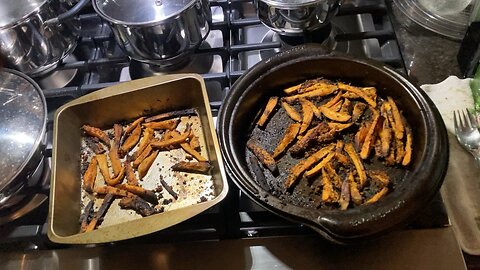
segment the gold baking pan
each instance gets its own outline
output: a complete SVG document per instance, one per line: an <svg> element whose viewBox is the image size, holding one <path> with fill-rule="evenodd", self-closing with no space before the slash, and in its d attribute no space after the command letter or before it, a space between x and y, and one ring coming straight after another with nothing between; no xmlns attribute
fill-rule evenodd
<svg viewBox="0 0 480 270"><path fill-rule="evenodd" d="M51 189L48 222L48 237L52 242L72 244L85 244L109 242L132 238L161 230L186 220L206 210L224 199L228 191L228 187L204 82L201 76L194 74L179 74L152 77L126 82L88 94L66 104L57 110L54 121ZM87 124L104 129L110 129L114 123L134 120L140 116L157 114L174 110L180 110L194 108L197 112L193 127L200 134L201 154L207 158L212 165L211 176L204 178L206 176L173 173L168 169L172 162L177 161L185 157L181 150L172 150L158 156L141 185L147 188L152 188L159 183L160 176L169 182L179 195L178 203L167 206L164 212L145 217L141 217L132 210L126 210L118 208L118 200L114 201L108 211L102 224L95 230L85 233L79 233L80 227L79 219L88 196L82 189L81 176L82 133L81 126ZM197 196L201 196L206 190L199 190L198 195L186 190L184 183L197 183L194 181L205 184L209 181L208 194L211 198L199 200Z"/></svg>

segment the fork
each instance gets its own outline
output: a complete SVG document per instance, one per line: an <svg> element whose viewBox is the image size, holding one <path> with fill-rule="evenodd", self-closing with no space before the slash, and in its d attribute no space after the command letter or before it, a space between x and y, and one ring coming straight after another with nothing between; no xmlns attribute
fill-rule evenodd
<svg viewBox="0 0 480 270"><path fill-rule="evenodd" d="M454 126L457 139L460 144L468 151L473 155L478 166L480 166L480 132L478 128L478 123L475 116L466 108L464 112L459 110L453 112L454 116Z"/></svg>

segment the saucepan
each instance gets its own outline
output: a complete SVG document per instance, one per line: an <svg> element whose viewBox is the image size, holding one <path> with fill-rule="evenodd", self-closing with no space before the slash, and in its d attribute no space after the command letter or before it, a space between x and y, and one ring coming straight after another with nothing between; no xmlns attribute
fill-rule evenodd
<svg viewBox="0 0 480 270"><path fill-rule="evenodd" d="M428 96L401 74L386 65L368 60L357 59L349 56L326 54L323 49L306 45L283 52L257 64L237 80L226 97L218 115L218 127L222 153L226 162L227 171L235 184L253 200L261 206L287 219L304 224L318 231L321 236L333 242L345 244L372 238L400 227L413 219L436 195L443 181L448 161L448 143L446 130L438 111ZM295 198L287 200L285 196L295 196L302 193L300 188L291 193L279 195L271 191L254 172L252 162L247 157L247 144L258 116L271 96L286 88L307 80L320 77L351 83L356 85L376 87L379 96L391 96L402 110L407 122L411 124L415 151L410 164L398 175L392 191L386 196L374 204L355 207L343 210L308 207L295 203ZM267 185L278 185L276 178L266 177ZM282 171L280 175L287 175L289 171ZM269 146L269 142L264 141L265 148Z"/></svg>

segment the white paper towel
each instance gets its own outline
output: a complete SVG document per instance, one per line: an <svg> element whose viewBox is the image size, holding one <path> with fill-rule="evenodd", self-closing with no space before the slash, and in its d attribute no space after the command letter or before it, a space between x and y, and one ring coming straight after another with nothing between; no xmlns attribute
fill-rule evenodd
<svg viewBox="0 0 480 270"><path fill-rule="evenodd" d="M430 97L436 105L440 112L445 123L448 132L450 151L449 164L447 174L442 187L441 191L450 220L457 239L462 249L466 252L473 255L480 255L480 170L473 158L469 153L460 146L455 137L453 121L453 111L468 108L473 108L473 100L469 84L471 79L460 79L451 75L441 83L434 85L423 85L421 87Z"/></svg>

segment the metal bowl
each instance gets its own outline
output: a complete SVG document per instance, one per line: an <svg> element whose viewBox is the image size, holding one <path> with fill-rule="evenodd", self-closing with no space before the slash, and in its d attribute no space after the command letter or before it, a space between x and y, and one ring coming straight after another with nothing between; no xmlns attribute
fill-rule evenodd
<svg viewBox="0 0 480 270"><path fill-rule="evenodd" d="M436 108L426 94L393 69L379 63L342 56L325 55L321 49L304 46L277 55L256 65L237 80L228 94L219 113L218 126L222 153L226 162L227 170L233 180L247 195L264 208L290 220L308 225L317 231L325 238L336 243L350 243L376 236L405 224L413 218L429 203L438 191L443 181L448 162L448 145L446 129ZM376 86L379 96L392 96L403 111L405 117L413 128L413 133L415 154L411 163L390 194L375 204L356 207L346 211L308 208L283 201L262 188L262 184L257 182L251 172L246 156L246 142L250 135L249 131L257 113L262 109L267 99L279 90L305 80L321 77L339 80L357 85Z"/></svg>

